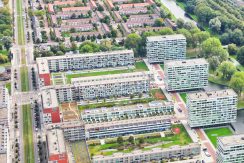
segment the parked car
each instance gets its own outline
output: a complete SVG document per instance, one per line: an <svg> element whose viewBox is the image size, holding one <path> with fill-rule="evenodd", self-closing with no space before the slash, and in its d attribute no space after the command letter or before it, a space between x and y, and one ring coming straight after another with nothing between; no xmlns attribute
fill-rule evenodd
<svg viewBox="0 0 244 163"><path fill-rule="evenodd" d="M211 157L211 155L207 150L203 150L205 154L207 157Z"/></svg>

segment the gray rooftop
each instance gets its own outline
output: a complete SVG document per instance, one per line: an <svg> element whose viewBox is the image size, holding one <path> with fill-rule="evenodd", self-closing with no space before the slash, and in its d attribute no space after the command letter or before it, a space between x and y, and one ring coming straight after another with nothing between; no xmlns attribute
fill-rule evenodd
<svg viewBox="0 0 244 163"><path fill-rule="evenodd" d="M191 100L200 100L211 99L215 99L225 97L236 96L237 98L237 95L233 89L226 89L224 90L212 91L206 92L190 93L188 94L188 98Z"/></svg>
<svg viewBox="0 0 244 163"><path fill-rule="evenodd" d="M63 131L60 129L54 129L52 130L48 130L47 133L48 147L49 155L61 154L66 153L65 142L63 134Z"/></svg>
<svg viewBox="0 0 244 163"><path fill-rule="evenodd" d="M218 138L223 145L225 146L240 145L244 145L244 134L239 134L241 135L235 135L220 137Z"/></svg>
<svg viewBox="0 0 244 163"><path fill-rule="evenodd" d="M151 36L147 37L147 41L151 42L156 41L164 41L171 40L184 39L185 40L186 39L184 35L180 34L173 34L175 35L170 35L156 36Z"/></svg>
<svg viewBox="0 0 244 163"><path fill-rule="evenodd" d="M181 60L173 60L165 61L165 66L168 65L166 66L174 67L189 66L197 65L201 65L208 64L208 62L203 58L199 58L195 59Z"/></svg>

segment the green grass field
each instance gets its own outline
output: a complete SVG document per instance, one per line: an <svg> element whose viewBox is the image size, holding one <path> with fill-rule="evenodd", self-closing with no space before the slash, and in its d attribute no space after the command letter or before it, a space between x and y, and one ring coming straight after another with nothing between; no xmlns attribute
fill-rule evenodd
<svg viewBox="0 0 244 163"><path fill-rule="evenodd" d="M187 93L180 93L180 95L184 102L186 103Z"/></svg>
<svg viewBox="0 0 244 163"><path fill-rule="evenodd" d="M9 94L11 94L11 83L7 83L5 86L8 90Z"/></svg>
<svg viewBox="0 0 244 163"><path fill-rule="evenodd" d="M91 162L89 160L88 154L89 155L87 150L86 149L86 143L84 141L81 141L77 142L71 143L71 147L74 158L76 163L87 163Z"/></svg>
<svg viewBox="0 0 244 163"><path fill-rule="evenodd" d="M22 8L22 0L16 0L17 8L17 12L18 16L17 16L18 32L18 43L19 45L23 45L25 44L25 40L24 27L23 19L22 14L23 9Z"/></svg>
<svg viewBox="0 0 244 163"><path fill-rule="evenodd" d="M146 134L144 136L144 142L145 140L144 146L140 146L139 141L139 139L135 139L135 143L134 145L130 144L128 140L124 139L123 145L119 144L118 144L116 140L108 142L107 143L103 145L93 144L88 146L91 156L98 155L103 155L107 156L117 152L119 148L123 147L123 150L120 149L119 152L127 153L137 149L146 150L150 150L154 148L168 148L173 146L178 145L182 146L187 145L192 142L192 141L188 134L183 125L173 125L172 128L179 128L181 132L179 133L181 134L176 134L166 135L165 137L161 137L159 134L156 136L150 136Z"/></svg>
<svg viewBox="0 0 244 163"><path fill-rule="evenodd" d="M22 106L23 122L23 133L24 151L24 157L25 163L33 163L35 162L34 158L34 154L33 137L32 122L32 118L31 109L30 105L24 105Z"/></svg>
<svg viewBox="0 0 244 163"><path fill-rule="evenodd" d="M21 70L21 88L22 92L24 92L29 91L29 87L28 72L28 68L24 66L25 67L21 67L20 72Z"/></svg>
<svg viewBox="0 0 244 163"><path fill-rule="evenodd" d="M154 100L153 98L145 98L143 99L135 99L127 100L112 102L94 103L96 104L79 105L78 107L80 109L78 110L91 109L104 107L108 107L119 106L130 105L140 103L146 103L150 102Z"/></svg>
<svg viewBox="0 0 244 163"><path fill-rule="evenodd" d="M105 71L101 71L85 73L69 74L66 75L67 81L69 83L70 83L72 78L86 77L91 76L109 75L115 74L128 73L139 71L147 71L149 70L146 64L142 61L143 62L136 62L135 65L135 69L127 69L117 70Z"/></svg>
<svg viewBox="0 0 244 163"><path fill-rule="evenodd" d="M233 135L232 131L227 127L222 127L220 128L216 128L206 129L204 130L206 134L212 143L216 148L217 145L217 137L226 136Z"/></svg>

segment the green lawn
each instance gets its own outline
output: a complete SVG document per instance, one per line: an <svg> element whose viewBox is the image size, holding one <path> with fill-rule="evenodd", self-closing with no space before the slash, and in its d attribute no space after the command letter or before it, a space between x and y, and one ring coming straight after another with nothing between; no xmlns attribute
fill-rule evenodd
<svg viewBox="0 0 244 163"><path fill-rule="evenodd" d="M28 68L24 66L25 67L21 67L20 69L21 73L21 88L22 92L24 92L29 91L29 87L28 72Z"/></svg>
<svg viewBox="0 0 244 163"><path fill-rule="evenodd" d="M89 155L87 150L86 149L86 143L83 141L79 141L77 142L71 143L71 147L75 162L78 163L87 163L91 162L89 160L88 154Z"/></svg>
<svg viewBox="0 0 244 163"><path fill-rule="evenodd" d="M152 96L155 100L165 100L166 98L162 90L160 89L151 89L150 92Z"/></svg>
<svg viewBox="0 0 244 163"><path fill-rule="evenodd" d="M17 18L18 30L18 43L19 45L23 45L25 44L25 40L24 27L23 19L22 14L23 14L22 11L23 11L22 4L22 0L16 0L17 8L17 14L18 14Z"/></svg>
<svg viewBox="0 0 244 163"><path fill-rule="evenodd" d="M145 142L142 146L139 142L139 139L135 138L135 143L134 145L129 142L128 139L124 139L124 140L123 144L118 144L116 140L107 142L105 145L93 144L88 145L91 156L98 155L102 155L106 156L111 155L119 151L120 152L127 153L137 149L146 150L150 150L153 148L168 148L172 146L178 145L182 146L187 145L192 142L192 141L188 134L183 125L173 125L172 128L180 128L181 133L179 134L174 134L170 132L171 134L164 136L166 137L161 137L158 133L157 137L156 135L152 136L146 135L143 138ZM154 145L157 144L156 146L152 146L150 145Z"/></svg>
<svg viewBox="0 0 244 163"><path fill-rule="evenodd" d="M184 102L186 103L187 93L180 93L180 95Z"/></svg>
<svg viewBox="0 0 244 163"><path fill-rule="evenodd" d="M164 71L164 64L160 64L160 66Z"/></svg>
<svg viewBox="0 0 244 163"><path fill-rule="evenodd" d="M8 83L5 85L8 90L9 94L11 94L11 83Z"/></svg>
<svg viewBox="0 0 244 163"><path fill-rule="evenodd" d="M238 103L237 108L240 109L244 108L244 101L242 100L238 100Z"/></svg>
<svg viewBox="0 0 244 163"><path fill-rule="evenodd" d="M135 65L135 69L125 69L119 70L103 71L91 72L85 73L69 74L66 75L67 81L69 83L70 83L72 78L86 77L91 76L109 75L115 74L128 73L139 71L147 71L149 70L146 64L142 61L143 62L136 62Z"/></svg>
<svg viewBox="0 0 244 163"><path fill-rule="evenodd" d="M199 49L197 48L187 48L186 54L186 58L197 58L199 53Z"/></svg>
<svg viewBox="0 0 244 163"><path fill-rule="evenodd" d="M212 143L216 148L217 145L217 137L226 136L233 135L232 131L227 127L223 127L221 128L216 128L206 129L204 130L206 134Z"/></svg>
<svg viewBox="0 0 244 163"><path fill-rule="evenodd" d="M135 99L127 100L112 102L106 102L106 101L102 103L89 104L85 105L80 105L78 106L79 110L90 109L105 107L121 106L127 105L131 104L129 105L140 103L146 103L150 102L154 100L153 98L145 98L143 99Z"/></svg>
<svg viewBox="0 0 244 163"><path fill-rule="evenodd" d="M22 106L23 122L23 134L24 152L24 157L25 163L33 163L35 162L34 158L34 154L33 137L32 122L32 118L31 109L30 105L24 105Z"/></svg>

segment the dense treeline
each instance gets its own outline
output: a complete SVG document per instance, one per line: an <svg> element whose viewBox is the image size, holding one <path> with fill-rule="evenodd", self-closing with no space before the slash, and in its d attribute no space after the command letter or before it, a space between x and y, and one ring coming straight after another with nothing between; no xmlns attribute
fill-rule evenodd
<svg viewBox="0 0 244 163"><path fill-rule="evenodd" d="M208 26L211 30L212 32L217 34L220 35L221 42L224 44L228 44L233 43L239 46L240 46L244 45L244 38L243 34L244 28L244 10L240 8L231 5L221 0L178 0L179 2L183 2L185 5L186 12L193 15L196 15L199 25L204 26Z"/></svg>

